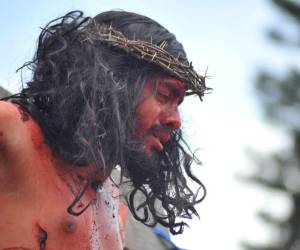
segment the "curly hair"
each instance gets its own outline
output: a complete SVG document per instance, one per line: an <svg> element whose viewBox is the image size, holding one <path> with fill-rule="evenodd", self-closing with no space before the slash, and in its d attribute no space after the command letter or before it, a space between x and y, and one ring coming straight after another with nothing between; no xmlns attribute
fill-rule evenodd
<svg viewBox="0 0 300 250"><path fill-rule="evenodd" d="M189 64L182 46L176 39L174 35L152 19L138 14L122 11L111 11L102 13L93 18L85 17L81 11L73 11L47 24L39 36L37 50L33 60L25 64L32 72L32 79L20 93L9 98L32 115L41 128L47 143L57 156L77 167L84 167L90 164L94 164L99 172L104 173L105 179L109 176L114 166L119 165L130 179L132 186L131 190L127 197L128 205L135 218L145 224L151 226L159 223L169 228L171 233L175 234L183 231L184 222L178 222L176 218L191 218L192 214L197 214L194 205L200 202L205 196L205 189L203 185L191 172L191 164L194 159L186 150L180 129L172 132L171 139L150 169L147 164L150 162L142 151L141 142L137 142L132 136L135 125L135 115L139 96L147 79L169 74L154 64L137 59L128 53L99 42L90 43L81 41L80 37L83 31L95 22L101 26L106 27L112 26L130 38L151 41L156 44L166 41L167 45L164 49L184 63ZM185 174L198 184L198 191L194 192L188 187ZM135 198L142 193L146 197L142 203ZM197 192L202 189L200 197Z"/></svg>

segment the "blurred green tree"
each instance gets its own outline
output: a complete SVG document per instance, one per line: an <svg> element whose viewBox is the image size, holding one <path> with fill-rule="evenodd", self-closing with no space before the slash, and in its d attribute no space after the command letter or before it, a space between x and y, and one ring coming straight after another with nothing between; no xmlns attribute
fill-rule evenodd
<svg viewBox="0 0 300 250"><path fill-rule="evenodd" d="M258 167L258 172L249 179L272 190L284 192L290 197L293 207L290 216L284 221L273 217L269 212L259 212L258 214L262 220L276 227L279 231L278 235L274 241L265 246L261 246L248 242L242 242L243 248L250 250L300 250L300 69L299 71L300 63L287 66L283 74L276 73L276 70L261 69L257 75L256 86L256 92L259 103L267 119L273 124L283 129L291 137L291 143L289 147L285 149L267 156L264 156L254 153L253 158ZM285 17L292 24L295 29L287 29L283 26L274 27L268 34L272 42L287 49L293 49L296 57L300 50L300 1L284 0L270 0L273 5L276 6Z"/></svg>

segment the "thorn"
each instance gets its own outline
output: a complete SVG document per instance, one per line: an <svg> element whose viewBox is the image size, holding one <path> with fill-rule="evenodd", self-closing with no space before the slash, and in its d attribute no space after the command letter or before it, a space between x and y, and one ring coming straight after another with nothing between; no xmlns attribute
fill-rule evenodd
<svg viewBox="0 0 300 250"><path fill-rule="evenodd" d="M206 70L204 76L205 78L207 75L208 69L208 65L206 68Z"/></svg>
<svg viewBox="0 0 300 250"><path fill-rule="evenodd" d="M152 62L154 60L157 55L156 51L152 58Z"/></svg>
<svg viewBox="0 0 300 250"><path fill-rule="evenodd" d="M110 41L112 36L111 30L112 32L112 27L110 23L108 38L109 38Z"/></svg>
<svg viewBox="0 0 300 250"><path fill-rule="evenodd" d="M165 41L164 41L158 46L162 49L164 49L165 45L166 47L167 42Z"/></svg>

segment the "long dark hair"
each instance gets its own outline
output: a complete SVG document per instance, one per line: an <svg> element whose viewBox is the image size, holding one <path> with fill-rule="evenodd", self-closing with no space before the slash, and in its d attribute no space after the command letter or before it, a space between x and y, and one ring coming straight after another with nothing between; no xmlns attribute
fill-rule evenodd
<svg viewBox="0 0 300 250"><path fill-rule="evenodd" d="M24 65L32 71L32 79L20 93L11 97L12 101L21 105L24 110L30 113L40 126L48 144L57 156L77 167L83 167L94 163L98 171L108 177L115 165L120 165L132 184L131 189L127 197L129 207L136 219L147 225L154 226L157 222L169 228L172 234L181 233L185 224L176 220L177 216L191 218L192 214L198 214L193 206L205 197L205 189L201 182L191 173L191 164L194 158L187 153L180 130L172 132L171 139L167 144L164 151L149 169L139 143L132 139L135 122L135 114L138 97L147 78L168 74L157 66L137 59L128 53L99 42L86 42L82 40L82 32L95 23L106 28L112 25L117 30L121 31L127 38L148 41L157 44L166 41L167 45L164 49L184 63L188 63L182 45L176 40L175 36L155 21L147 17L133 13L122 11L111 11L102 13L94 18L84 17L81 11L73 11L47 24L39 36L37 51L32 61ZM197 197L199 191L193 192L188 186L184 173L198 184L198 189L202 190L200 197ZM135 199L142 194L146 199Z"/></svg>

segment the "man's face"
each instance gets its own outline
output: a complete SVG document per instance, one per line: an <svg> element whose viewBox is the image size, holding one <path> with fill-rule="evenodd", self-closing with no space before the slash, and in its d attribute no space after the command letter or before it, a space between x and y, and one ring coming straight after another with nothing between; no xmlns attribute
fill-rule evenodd
<svg viewBox="0 0 300 250"><path fill-rule="evenodd" d="M136 122L137 136L142 139L145 145L145 149L146 153L151 153L155 150L161 152L164 148L164 144L170 140L170 131L177 129L181 126L181 121L178 109L179 104L181 103L185 95L185 90L183 82L171 77L159 77L161 78L148 79L145 84L139 99L137 110Z"/></svg>

